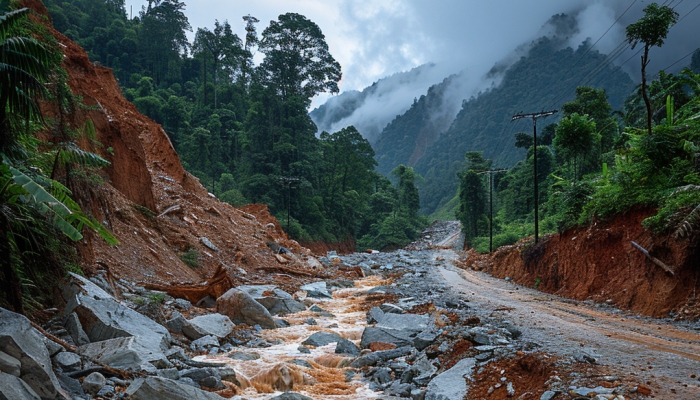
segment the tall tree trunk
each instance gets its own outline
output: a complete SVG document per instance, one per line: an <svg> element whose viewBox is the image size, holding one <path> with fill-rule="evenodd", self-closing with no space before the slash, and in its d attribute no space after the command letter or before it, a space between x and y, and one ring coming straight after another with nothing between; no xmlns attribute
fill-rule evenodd
<svg viewBox="0 0 700 400"><path fill-rule="evenodd" d="M649 62L648 58L649 46L645 44L644 53L642 60L642 84L641 89L647 112L647 126L648 134L651 135L652 133L652 113L651 104L647 93L646 86L646 67Z"/></svg>

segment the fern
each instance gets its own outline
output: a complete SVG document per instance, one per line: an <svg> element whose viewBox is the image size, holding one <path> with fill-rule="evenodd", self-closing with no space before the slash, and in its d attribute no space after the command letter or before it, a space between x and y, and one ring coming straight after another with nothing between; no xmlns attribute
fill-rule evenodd
<svg viewBox="0 0 700 400"><path fill-rule="evenodd" d="M677 229L674 234L674 238L682 237L684 238L690 236L694 228L700 225L700 204L698 204L686 217L679 225Z"/></svg>

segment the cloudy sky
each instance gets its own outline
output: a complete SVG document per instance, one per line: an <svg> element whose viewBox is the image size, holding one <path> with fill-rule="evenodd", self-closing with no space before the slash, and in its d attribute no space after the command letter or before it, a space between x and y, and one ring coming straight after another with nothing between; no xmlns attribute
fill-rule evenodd
<svg viewBox="0 0 700 400"><path fill-rule="evenodd" d="M242 16L250 14L260 19L258 30L260 34L270 21L287 12L301 13L319 25L325 35L330 51L343 67L343 79L340 84L341 90L360 90L378 79L399 71L405 71L427 62L436 62L448 73L467 69L482 74L497 62L505 58L519 45L527 42L542 34L541 27L554 13L578 13L582 31L572 42L576 45L590 36L595 42L611 26L610 30L595 47L603 52L610 52L624 39L624 27L639 18L649 0L423 0L267 0L245 1L219 0L184 0L188 17L194 31L199 27L212 27L215 19L228 21L239 36L244 37ZM658 0L675 8L682 17L688 14L670 33L665 48L652 55L651 71L663 68L700 46L700 9L687 14L698 5L698 0ZM134 16L146 1L127 0L127 12L132 5ZM633 73L638 63L630 61L627 66ZM324 102L325 95L314 100L314 106ZM623 55L619 60L627 60L629 56ZM621 15L619 22L612 26Z"/></svg>

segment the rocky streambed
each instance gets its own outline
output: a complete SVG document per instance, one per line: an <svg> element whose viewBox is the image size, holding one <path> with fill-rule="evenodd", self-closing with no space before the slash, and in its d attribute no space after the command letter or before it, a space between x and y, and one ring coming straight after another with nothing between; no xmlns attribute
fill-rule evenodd
<svg viewBox="0 0 700 400"><path fill-rule="evenodd" d="M519 325L508 319L507 313L471 307L468 294L456 293L436 270L450 265L456 255L450 250L432 250L429 241L445 246L445 239L455 235L450 229L432 229L429 237L411 247L424 249L371 254L358 253L340 257L333 253L319 259L328 270L355 271L356 279L338 279L313 282L290 294L272 285L249 285L233 288L217 299L203 298L197 305L123 281L110 283L100 275L88 279L74 275L63 292L67 307L42 327L34 326L24 317L2 309L0 315L0 399L222 399L309 399L410 398L414 399L511 398L527 399L578 398L618 399L644 397L650 388L612 373L583 350L566 354L548 354L540 345L523 336Z"/></svg>

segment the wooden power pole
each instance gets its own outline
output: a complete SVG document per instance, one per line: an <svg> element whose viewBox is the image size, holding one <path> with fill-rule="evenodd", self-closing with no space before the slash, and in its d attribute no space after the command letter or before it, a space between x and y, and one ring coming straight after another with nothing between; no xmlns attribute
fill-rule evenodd
<svg viewBox="0 0 700 400"><path fill-rule="evenodd" d="M492 181L493 177L493 174L500 172L507 171L507 169L500 169L496 170L489 170L480 172L479 174L489 174L489 252L491 253L493 250L493 189L493 185Z"/></svg>
<svg viewBox="0 0 700 400"><path fill-rule="evenodd" d="M543 111L538 113L522 114L517 114L512 117L511 121L524 118L532 118L533 122L533 144L534 152L533 156L534 172L534 216L535 220L534 224L535 228L535 243L538 243L538 229L539 225L538 204L538 187L537 164L537 119L555 114L559 110L554 110L550 111Z"/></svg>

